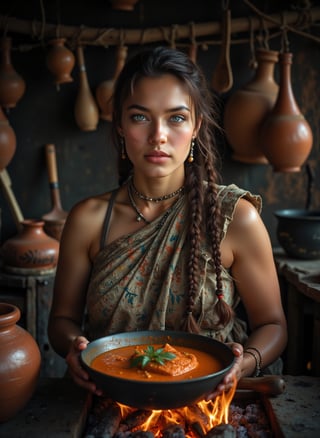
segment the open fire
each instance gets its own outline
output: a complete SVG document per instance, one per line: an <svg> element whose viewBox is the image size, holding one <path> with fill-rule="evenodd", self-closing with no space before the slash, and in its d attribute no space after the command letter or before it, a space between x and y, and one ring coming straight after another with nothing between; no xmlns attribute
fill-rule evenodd
<svg viewBox="0 0 320 438"><path fill-rule="evenodd" d="M272 437L269 422L262 408L257 402L248 404L234 404L233 400L236 388L235 384L229 391L219 396L213 401L202 401L190 406L169 410L150 410L138 409L123 405L107 398L94 398L90 413L88 418L84 438L100 437L107 438L181 438L246 437Z"/></svg>

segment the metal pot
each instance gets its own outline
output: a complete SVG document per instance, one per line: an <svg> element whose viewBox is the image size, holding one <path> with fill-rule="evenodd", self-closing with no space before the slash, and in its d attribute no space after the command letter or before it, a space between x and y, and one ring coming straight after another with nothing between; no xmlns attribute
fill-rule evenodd
<svg viewBox="0 0 320 438"><path fill-rule="evenodd" d="M287 254L292 257L307 260L320 259L320 210L294 209L275 210L274 215L278 218L277 233L277 237L280 244Z"/></svg>
<svg viewBox="0 0 320 438"><path fill-rule="evenodd" d="M206 395L216 387L234 363L234 356L230 348L223 343L201 335L172 331L141 331L116 334L104 337L89 343L86 349L81 352L81 361L93 381L114 400L126 405L142 409L172 409L193 404L204 399ZM220 361L224 365L220 371L203 377L185 380L168 382L156 382L132 380L110 376L92 369L90 365L93 359L98 355L106 351L130 345L151 344L163 344L168 343L174 345L195 348L210 354Z"/></svg>

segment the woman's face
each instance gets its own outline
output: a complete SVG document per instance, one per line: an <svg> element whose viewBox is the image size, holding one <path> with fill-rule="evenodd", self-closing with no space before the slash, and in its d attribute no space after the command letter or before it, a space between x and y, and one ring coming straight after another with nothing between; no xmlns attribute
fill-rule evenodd
<svg viewBox="0 0 320 438"><path fill-rule="evenodd" d="M173 75L167 74L158 78L142 78L135 86L132 94L124 102L122 110L121 126L118 130L120 135L124 137L127 156L133 164L135 171L143 174L147 177L159 177L168 176L176 172L184 172L184 163L189 154L192 138L196 137L197 131L195 124L194 110L190 97L182 83Z"/></svg>

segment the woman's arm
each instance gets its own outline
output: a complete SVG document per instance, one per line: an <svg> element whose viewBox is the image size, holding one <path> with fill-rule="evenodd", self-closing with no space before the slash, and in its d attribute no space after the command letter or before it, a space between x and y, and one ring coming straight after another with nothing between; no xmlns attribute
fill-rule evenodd
<svg viewBox="0 0 320 438"><path fill-rule="evenodd" d="M260 352L262 361L261 367L268 365L278 358L284 350L287 340L286 321L282 306L279 283L274 261L271 243L268 233L257 211L252 204L242 198L238 203L227 237L231 245L233 257L231 271L238 291L247 313L251 333L243 349L252 347ZM244 353L241 368L241 376L248 376L254 373L256 366L256 362L252 354ZM255 350L249 350L254 354Z"/></svg>

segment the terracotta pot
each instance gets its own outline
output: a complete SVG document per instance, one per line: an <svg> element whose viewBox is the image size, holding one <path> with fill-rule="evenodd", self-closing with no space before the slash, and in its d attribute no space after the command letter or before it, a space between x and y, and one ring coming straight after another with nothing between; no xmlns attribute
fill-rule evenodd
<svg viewBox="0 0 320 438"><path fill-rule="evenodd" d="M22 220L22 229L14 236L5 241L1 248L1 253L5 269L11 271L16 271L17 269L29 270L45 270L52 269L56 266L59 252L59 243L57 240L50 237L44 232L44 221L39 221L30 219Z"/></svg>
<svg viewBox="0 0 320 438"><path fill-rule="evenodd" d="M0 106L0 171L2 170L9 164L13 157L16 149L16 136L14 131L5 115Z"/></svg>
<svg viewBox="0 0 320 438"><path fill-rule="evenodd" d="M104 81L97 87L96 92L96 97L100 111L100 118L104 120L111 121L112 119L113 106L112 105L112 98L114 87L115 82L119 75L125 63L127 55L127 50L128 50L126 46L119 46L116 53L115 69L114 74L112 79Z"/></svg>
<svg viewBox="0 0 320 438"><path fill-rule="evenodd" d="M301 170L301 166L304 164L308 157L312 147L313 137L309 123L306 121L297 104L293 93L291 81L291 75L292 53L282 53L280 56L280 85L278 97L274 107L266 119L261 130L261 136L260 145L266 156L273 167L274 171L289 172L296 172Z"/></svg>
<svg viewBox="0 0 320 438"><path fill-rule="evenodd" d="M80 46L78 46L77 51L77 55L79 70L79 86L78 93L76 98L75 107L75 116L76 122L80 129L84 131L91 131L96 130L99 119L99 110L95 100L91 92L88 81L84 57L83 48Z"/></svg>
<svg viewBox="0 0 320 438"><path fill-rule="evenodd" d="M33 337L24 329L17 325L21 315L19 308L11 304L0 302L0 349L1 353L0 370L0 422L4 422L14 417L26 404L32 396L37 384L41 362L41 357L39 348Z"/></svg>
<svg viewBox="0 0 320 438"><path fill-rule="evenodd" d="M47 66L50 71L55 77L55 83L57 84L68 83L73 81L71 74L75 64L75 57L71 50L68 49L65 45L66 39L64 38L52 39L49 43L52 47L47 56Z"/></svg>
<svg viewBox="0 0 320 438"><path fill-rule="evenodd" d="M130 11L134 10L134 7L138 0L110 0L112 5L112 8L116 10Z"/></svg>
<svg viewBox="0 0 320 438"><path fill-rule="evenodd" d="M264 49L258 49L256 53L257 63L257 67L255 75L244 87L236 91L229 99L226 104L224 114L224 126L227 138L233 151L232 159L247 163L266 163L268 162L259 144L260 138L260 130L265 118L270 112L273 107L277 97L278 87L274 79L274 71L275 65L278 60L278 52Z"/></svg>
<svg viewBox="0 0 320 438"><path fill-rule="evenodd" d="M16 72L11 62L11 38L7 37L1 38L1 43L2 59L0 67L0 105L4 108L14 108L23 95L25 91L25 82L23 78Z"/></svg>

